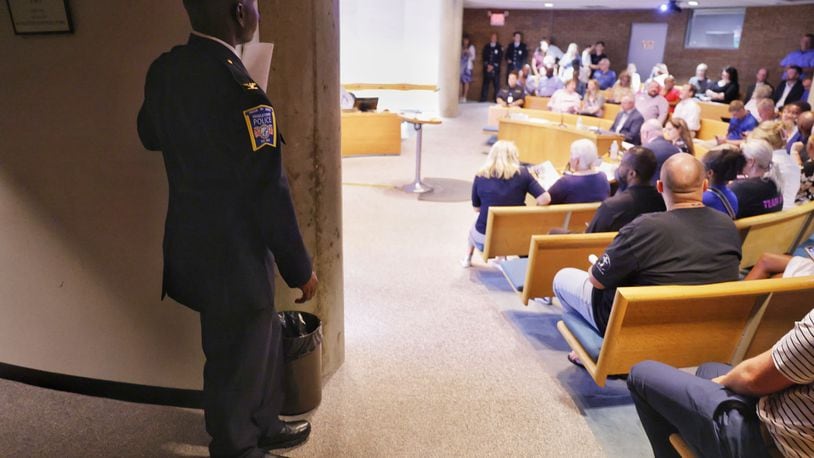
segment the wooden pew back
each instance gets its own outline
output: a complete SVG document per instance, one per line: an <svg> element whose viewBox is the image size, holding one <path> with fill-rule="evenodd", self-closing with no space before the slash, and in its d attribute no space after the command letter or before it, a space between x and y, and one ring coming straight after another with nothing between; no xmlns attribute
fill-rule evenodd
<svg viewBox="0 0 814 458"><path fill-rule="evenodd" d="M602 119L609 120L611 125L615 119L615 118L622 108L619 104L606 102L604 105L604 109Z"/></svg>
<svg viewBox="0 0 814 458"><path fill-rule="evenodd" d="M743 257L741 263L741 269L753 266L764 252L779 253L791 253L795 248L800 238L801 234L805 232L811 223L814 212L814 201L783 211L735 220L735 225L741 233Z"/></svg>
<svg viewBox="0 0 814 458"><path fill-rule="evenodd" d="M753 355L766 350L799 319L811 308L810 302L804 301L814 293L814 277L731 282L708 285L624 287L617 290L608 326L598 359L594 361L561 320L557 327L580 358L597 385L603 386L608 375L627 374L633 365L647 359L657 360L676 367L689 367L712 361L739 363L744 355ZM752 328L758 332L744 332ZM807 309L801 303L809 304Z"/></svg>
<svg viewBox="0 0 814 458"><path fill-rule="evenodd" d="M584 270L589 267L588 256L592 254L600 257L617 233L612 231L607 233L579 234L547 235L536 235L532 237L529 252L528 266L522 293L522 302L527 305L530 299L541 297L554 297L552 285L554 277L559 270L568 267L580 268Z"/></svg>
<svg viewBox="0 0 814 458"><path fill-rule="evenodd" d="M565 204L534 207L519 206L511 207L490 207L488 216L483 256L484 260L499 256L525 255L529 252L530 240L533 235L548 233L552 228L563 228L575 232L583 232L593 216L600 202L583 204Z"/></svg>
<svg viewBox="0 0 814 458"><path fill-rule="evenodd" d="M728 124L718 120L702 118L700 122L700 128L697 134L697 138L701 140L714 140L716 136L719 136L725 138L728 130Z"/></svg>
<svg viewBox="0 0 814 458"><path fill-rule="evenodd" d="M527 109L548 110L548 104L550 100L550 97L530 96L526 96L523 107Z"/></svg>

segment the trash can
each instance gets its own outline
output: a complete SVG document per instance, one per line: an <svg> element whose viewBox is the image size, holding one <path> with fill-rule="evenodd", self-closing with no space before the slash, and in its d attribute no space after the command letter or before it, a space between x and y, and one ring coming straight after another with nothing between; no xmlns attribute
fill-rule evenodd
<svg viewBox="0 0 814 458"><path fill-rule="evenodd" d="M284 403L281 410L281 415L299 415L315 409L320 404L322 388L321 383L321 363L322 331L320 319L313 314L295 311L279 312L282 328L283 345L285 356L283 381L285 396Z"/></svg>

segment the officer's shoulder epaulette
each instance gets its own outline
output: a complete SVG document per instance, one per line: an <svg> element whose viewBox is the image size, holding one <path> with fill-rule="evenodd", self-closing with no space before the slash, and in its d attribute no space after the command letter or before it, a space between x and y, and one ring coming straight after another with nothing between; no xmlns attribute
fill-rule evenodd
<svg viewBox="0 0 814 458"><path fill-rule="evenodd" d="M258 85L242 68L242 66L237 65L235 61L230 58L224 59L224 64L229 70L237 84L239 84L244 90L255 91L260 89Z"/></svg>

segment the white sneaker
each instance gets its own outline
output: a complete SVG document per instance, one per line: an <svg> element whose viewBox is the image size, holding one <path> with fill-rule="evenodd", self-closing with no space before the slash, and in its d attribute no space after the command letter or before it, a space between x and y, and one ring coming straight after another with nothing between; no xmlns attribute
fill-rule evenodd
<svg viewBox="0 0 814 458"><path fill-rule="evenodd" d="M471 260L472 259L468 257L464 257L459 261L461 266L464 268L470 268L472 265Z"/></svg>

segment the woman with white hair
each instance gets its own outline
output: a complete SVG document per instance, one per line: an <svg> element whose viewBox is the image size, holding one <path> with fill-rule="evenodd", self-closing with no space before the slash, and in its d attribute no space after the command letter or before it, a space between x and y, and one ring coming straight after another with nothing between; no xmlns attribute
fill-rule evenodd
<svg viewBox="0 0 814 458"><path fill-rule="evenodd" d="M741 218L774 212L781 211L783 207L782 182L777 168L772 166L773 150L770 144L764 140L749 139L741 144L741 150L745 160L745 164L738 179L729 184L729 189L737 196L739 206L737 218Z"/></svg>
<svg viewBox="0 0 814 458"><path fill-rule="evenodd" d="M647 83L654 81L658 82L660 86L664 87L664 81L669 75L669 71L667 65L663 63L656 63L651 70L650 76L646 82Z"/></svg>
<svg viewBox="0 0 814 458"><path fill-rule="evenodd" d="M482 252L484 247L488 209L493 206L524 206L527 193L533 195L537 200L538 204L542 203L542 196L544 192L541 186L529 172L527 168L520 166L518 149L513 142L501 140L493 145L485 162L476 174L472 188L472 202L475 212L479 213L475 223L469 233L467 254L461 261L462 266L471 267L471 258L476 247Z"/></svg>
<svg viewBox="0 0 814 458"><path fill-rule="evenodd" d="M773 168L779 176L782 184L783 204L783 211L794 207L796 198L800 188L800 184L801 168L785 150L786 142L784 137L783 124L779 121L765 121L760 124L748 134L747 140L765 140L773 149Z"/></svg>
<svg viewBox="0 0 814 458"><path fill-rule="evenodd" d="M569 165L570 171L557 180L538 200L539 205L570 203L586 203L603 201L609 196L610 188L607 176L602 172L595 169L598 161L597 146L591 141L584 138L571 143Z"/></svg>

